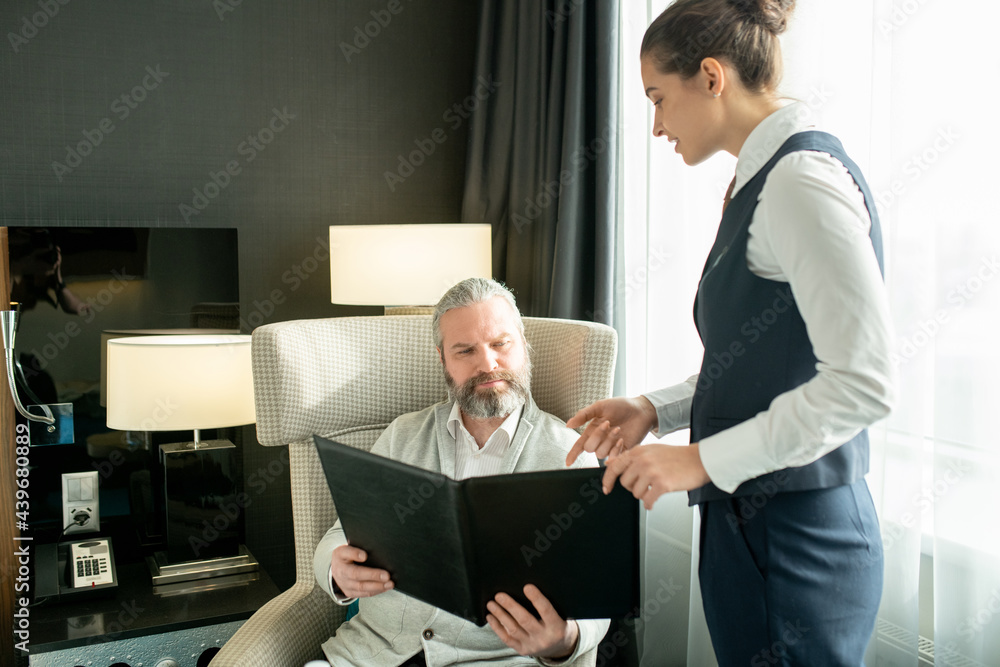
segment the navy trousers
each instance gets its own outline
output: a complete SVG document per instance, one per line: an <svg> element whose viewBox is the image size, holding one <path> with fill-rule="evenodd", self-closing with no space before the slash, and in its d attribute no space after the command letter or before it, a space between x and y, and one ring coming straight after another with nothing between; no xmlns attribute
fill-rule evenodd
<svg viewBox="0 0 1000 667"><path fill-rule="evenodd" d="M881 597L883 578L882 544L876 512L865 480L853 484L811 491L765 494L700 503L701 522L699 575L707 623L720 667L821 666L860 666L872 633Z"/></svg>

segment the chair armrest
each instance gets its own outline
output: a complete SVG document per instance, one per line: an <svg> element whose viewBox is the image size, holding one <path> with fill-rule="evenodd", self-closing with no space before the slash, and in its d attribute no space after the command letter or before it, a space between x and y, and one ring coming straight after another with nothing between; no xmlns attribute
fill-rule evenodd
<svg viewBox="0 0 1000 667"><path fill-rule="evenodd" d="M299 583L271 600L247 620L211 661L210 667L300 667L310 660L323 658L321 644L333 635L336 628L343 620L347 608L335 604L331 598L317 586Z"/></svg>

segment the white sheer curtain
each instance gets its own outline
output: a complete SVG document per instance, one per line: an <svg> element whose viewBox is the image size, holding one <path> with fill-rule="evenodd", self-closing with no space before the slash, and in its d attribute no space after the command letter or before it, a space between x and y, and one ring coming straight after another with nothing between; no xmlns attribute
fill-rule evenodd
<svg viewBox="0 0 1000 667"><path fill-rule="evenodd" d="M783 44L786 66L782 93L805 102L821 128L837 135L866 175L878 202L887 247L887 281L897 333L900 400L891 418L872 429L872 468L868 478L879 513L885 548L885 584L878 625L866 658L869 665L1000 665L1000 446L992 416L1000 410L1000 218L994 196L1000 141L996 136L998 51L992 43L1000 15L1000 4L981 2L959 4L922 0L841 0L837 2L800 2ZM690 315L694 291L718 222L722 197L736 160L723 154L694 169L683 164L667 142L651 140L651 106L643 96L638 64L639 43L646 26L669 2L622 2L623 170L625 262L618 292L626 307L626 392L630 395L680 381L697 370L702 350ZM661 499L647 518L644 621L640 624L643 666L715 664L701 611L695 574L697 517L679 495ZM686 431L667 440L686 444Z"/></svg>

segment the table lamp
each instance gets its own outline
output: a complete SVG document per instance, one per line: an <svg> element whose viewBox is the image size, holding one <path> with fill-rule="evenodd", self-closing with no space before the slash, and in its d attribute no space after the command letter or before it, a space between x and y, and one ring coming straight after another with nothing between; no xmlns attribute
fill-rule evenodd
<svg viewBox="0 0 1000 667"><path fill-rule="evenodd" d="M449 288L461 280L472 277L491 278L491 224L438 224L335 225L330 227L331 303L350 305L380 305L386 307L385 314L409 314L430 312L431 308Z"/></svg>
<svg viewBox="0 0 1000 667"><path fill-rule="evenodd" d="M255 417L249 335L162 335L120 338L107 341L107 426L112 429L147 431L193 431L193 440L161 445L159 455L163 470L166 517L166 550L147 559L156 585L256 570L258 564L240 542L241 506L238 501L238 464L235 445L227 440L202 440L199 431L254 423Z"/></svg>

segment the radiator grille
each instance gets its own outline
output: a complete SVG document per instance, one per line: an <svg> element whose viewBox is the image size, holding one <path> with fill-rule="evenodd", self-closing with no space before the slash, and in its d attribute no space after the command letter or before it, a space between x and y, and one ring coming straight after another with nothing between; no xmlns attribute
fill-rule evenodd
<svg viewBox="0 0 1000 667"><path fill-rule="evenodd" d="M918 659L920 667L935 667L935 646L934 641L922 636L916 636L911 632L880 617L877 621L877 637L882 643L911 656L914 643L917 648ZM948 667L988 667L982 663L951 650L941 650L942 663Z"/></svg>

